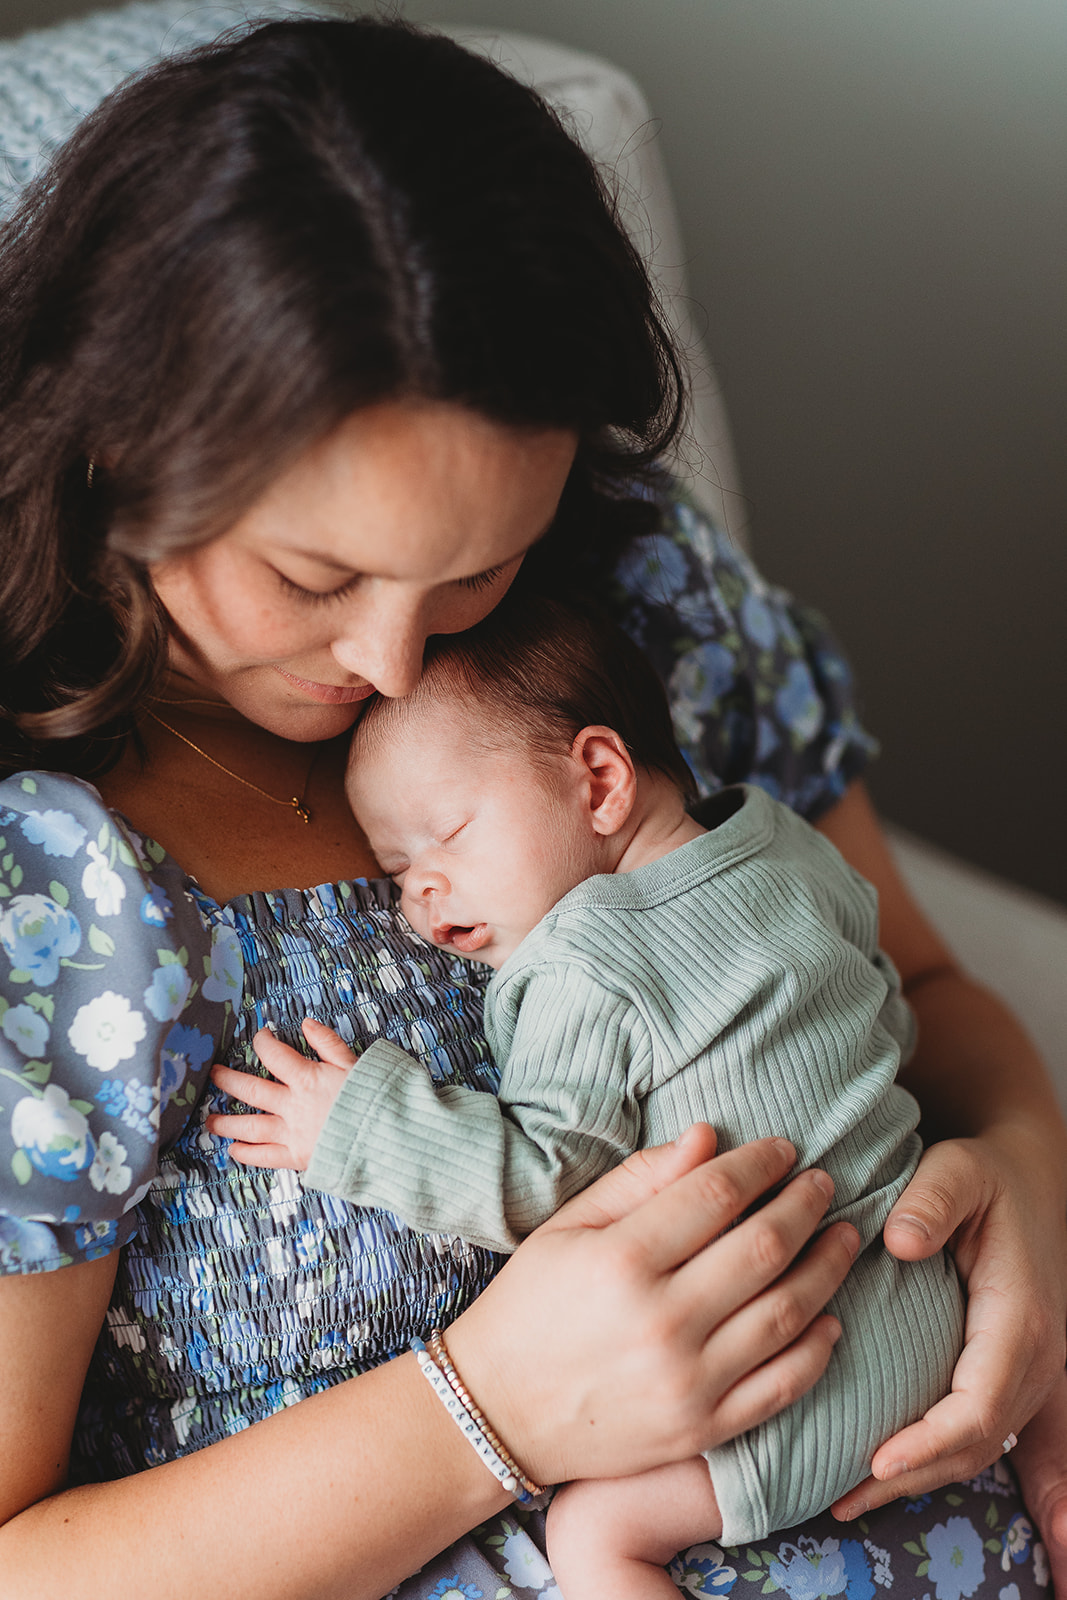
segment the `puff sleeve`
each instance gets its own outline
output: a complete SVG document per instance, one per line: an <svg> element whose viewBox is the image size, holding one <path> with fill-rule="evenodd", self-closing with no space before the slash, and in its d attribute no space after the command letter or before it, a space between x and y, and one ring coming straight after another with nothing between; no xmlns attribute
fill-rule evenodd
<svg viewBox="0 0 1067 1600"><path fill-rule="evenodd" d="M103 1255L128 1241L138 1229L137 1207L156 1173L159 1150L176 1139L230 1030L242 983L240 948L231 929L206 925L200 893L165 852L106 809L97 791L81 780L49 773L21 773L0 783L0 1269L8 1273L47 1270Z"/></svg>
<svg viewBox="0 0 1067 1600"><path fill-rule="evenodd" d="M787 592L765 582L749 560L699 510L665 491L660 528L630 544L614 575L615 609L621 623L650 657L668 691L677 740L705 797L728 783L752 782L812 821L831 807L877 751L877 744L862 727L856 711L851 669L822 616L798 604Z"/></svg>

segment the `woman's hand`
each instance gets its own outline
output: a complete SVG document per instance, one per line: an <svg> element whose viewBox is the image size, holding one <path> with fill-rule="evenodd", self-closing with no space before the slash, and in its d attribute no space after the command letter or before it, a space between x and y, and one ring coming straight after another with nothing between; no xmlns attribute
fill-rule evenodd
<svg viewBox="0 0 1067 1600"><path fill-rule="evenodd" d="M1067 1253L1067 1236L1062 1215L1046 1218L1048 1185L1040 1180L1041 1152L989 1138L945 1141L928 1149L915 1177L886 1221L886 1245L900 1260L918 1260L949 1244L968 1290L965 1348L954 1372L952 1391L920 1420L885 1443L872 1459L872 1476L834 1506L838 1514L851 1518L903 1494L916 1495L951 1481L971 1478L1001 1455L1009 1434L1020 1434L1064 1374L1063 1262ZM1034 1214L1043 1219L1042 1231L1035 1236Z"/></svg>
<svg viewBox="0 0 1067 1600"><path fill-rule="evenodd" d="M524 1242L494 1283L448 1331L449 1348L472 1393L527 1473L543 1483L592 1476L621 1476L689 1456L751 1427L804 1394L824 1370L840 1326L821 1311L853 1262L859 1237L847 1223L834 1226L809 1245L832 1195L826 1174L806 1171L751 1216L731 1227L762 1195L786 1178L796 1154L784 1141L762 1140L709 1161L715 1143L711 1130L699 1125L674 1146L640 1151L568 1204Z"/></svg>
<svg viewBox="0 0 1067 1600"><path fill-rule="evenodd" d="M964 975L903 884L862 784L857 784L817 825L880 891L881 943L895 962L918 1020L918 1049L901 1079L921 1103L924 1135L944 1142L932 1144L886 1225L886 1246L901 1259L920 1259L949 1244L968 1290L966 1346L955 1371L952 1392L922 1420L885 1443L872 1459L873 1475L833 1507L839 1516L854 1517L901 1494L914 1494L974 1475L998 1457L1009 1434L1019 1435L1063 1375L1067 1280L1067 1137L1054 1093L1032 1043L1001 1001ZM1059 1487L1021 1477L1035 1514L1060 1502L1067 1469L1059 1469Z"/></svg>

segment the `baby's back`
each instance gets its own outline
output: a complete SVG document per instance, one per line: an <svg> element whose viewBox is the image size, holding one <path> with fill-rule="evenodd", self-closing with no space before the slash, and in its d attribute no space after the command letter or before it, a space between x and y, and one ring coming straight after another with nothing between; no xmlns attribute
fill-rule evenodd
<svg viewBox="0 0 1067 1600"><path fill-rule="evenodd" d="M588 963L600 987L628 996L645 1048L634 1050L630 1090L641 1108L641 1143L664 1143L697 1119L715 1125L721 1150L764 1135L786 1136L796 1145L800 1166L820 1165L835 1179L835 1203L826 1221L847 1219L859 1229L863 1249L848 1281L830 1305L845 1329L827 1373L806 1398L758 1429L708 1454L727 1544L750 1541L820 1510L866 1475L874 1449L946 1393L962 1339L962 1299L952 1264L942 1255L927 1263L898 1264L881 1245L881 1227L919 1161L918 1105L894 1080L913 1039L913 1021L893 966L877 949L877 894L813 828L758 790L745 789L718 827L634 873L592 879L568 896L545 923L554 958Z"/></svg>

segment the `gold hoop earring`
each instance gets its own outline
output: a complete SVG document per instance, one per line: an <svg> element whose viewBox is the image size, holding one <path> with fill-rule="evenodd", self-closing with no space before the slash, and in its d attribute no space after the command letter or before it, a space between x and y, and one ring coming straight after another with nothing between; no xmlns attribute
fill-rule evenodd
<svg viewBox="0 0 1067 1600"><path fill-rule="evenodd" d="M88 463L86 477L86 483L87 489L91 490L93 486L95 471L95 458L89 458Z"/></svg>

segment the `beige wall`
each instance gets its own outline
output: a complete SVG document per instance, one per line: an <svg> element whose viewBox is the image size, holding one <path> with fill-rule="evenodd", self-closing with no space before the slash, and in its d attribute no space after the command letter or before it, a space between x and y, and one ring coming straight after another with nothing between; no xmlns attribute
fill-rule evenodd
<svg viewBox="0 0 1067 1600"><path fill-rule="evenodd" d="M1061 615L1067 591L1067 394L1067 6L1056 0L610 0L404 0L400 8L414 20L468 21L540 33L610 56L640 79L658 115L691 259L691 275L733 422L756 546L765 570L826 608L849 645L884 752L871 784L889 814L979 862L1067 901L1065 830L1067 638ZM0 0L0 32L88 9L58 0Z"/></svg>

